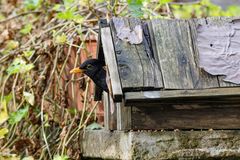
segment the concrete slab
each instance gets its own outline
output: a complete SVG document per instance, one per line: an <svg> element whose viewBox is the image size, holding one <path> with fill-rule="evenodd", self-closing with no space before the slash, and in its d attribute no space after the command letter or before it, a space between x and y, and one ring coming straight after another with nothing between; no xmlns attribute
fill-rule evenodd
<svg viewBox="0 0 240 160"><path fill-rule="evenodd" d="M231 159L240 159L240 130L209 131L162 131L153 132L155 131L130 132L114 131L114 132L103 130L87 130L81 142L83 157L96 158L108 159L137 160L143 160L180 159L206 159L210 158Z"/></svg>

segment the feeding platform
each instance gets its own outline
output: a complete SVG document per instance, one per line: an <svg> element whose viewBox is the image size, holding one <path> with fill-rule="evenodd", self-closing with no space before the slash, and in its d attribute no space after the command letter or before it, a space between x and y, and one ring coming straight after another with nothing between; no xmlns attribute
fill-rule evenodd
<svg viewBox="0 0 240 160"><path fill-rule="evenodd" d="M206 53L230 50L231 52L230 58L240 54L240 21L236 18L214 18L183 20L169 20L159 19L148 21L142 21L136 18L113 18L108 22L105 20L100 21L100 29L98 51L98 58L105 61L108 75L107 81L110 85L110 94L104 93L103 98L105 110L105 127L110 130L132 130L151 129L155 130L166 129L240 129L240 89L238 84L229 82L238 80L238 73L231 71L224 73L230 67L223 64L222 68L215 67L226 60L219 58L223 61L217 61L208 68L203 69L202 65L210 63L215 57L205 57ZM96 95L95 99L100 99L101 97L96 88ZM213 75L206 71L216 70L217 74ZM235 31L228 33L228 29ZM240 64L236 62L235 67Z"/></svg>

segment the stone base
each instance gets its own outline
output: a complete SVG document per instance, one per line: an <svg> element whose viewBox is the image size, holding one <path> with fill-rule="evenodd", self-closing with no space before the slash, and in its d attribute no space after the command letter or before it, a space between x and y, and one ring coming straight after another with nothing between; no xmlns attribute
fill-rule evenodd
<svg viewBox="0 0 240 160"><path fill-rule="evenodd" d="M149 159L153 160L168 159L213 159L240 159L240 130L228 131L227 130L221 131L152 131L130 132L114 131L114 132L103 130L87 130L81 142L83 157L95 158L110 159L118 159L129 160L134 159L145 160Z"/></svg>

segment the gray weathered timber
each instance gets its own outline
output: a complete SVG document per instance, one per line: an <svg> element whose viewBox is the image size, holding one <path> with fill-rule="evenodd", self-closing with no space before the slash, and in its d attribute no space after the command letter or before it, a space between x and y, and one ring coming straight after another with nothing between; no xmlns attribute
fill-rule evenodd
<svg viewBox="0 0 240 160"><path fill-rule="evenodd" d="M162 75L164 83L164 88L169 89L194 89L198 82L198 69L195 64L194 55L194 51L192 47L192 42L189 24L187 20L153 20L152 23L153 34L154 34L159 62L161 67Z"/></svg>
<svg viewBox="0 0 240 160"><path fill-rule="evenodd" d="M179 99L182 101L182 104L184 99L186 103L188 99L189 100L193 100L190 102L195 103L193 102L198 103L198 101L205 103L207 102L211 102L212 98L214 103L218 103L217 99L221 103L225 100L224 97L237 98L234 100L238 100L240 96L240 88L212 88L212 89L192 90L170 90L152 91L132 92L126 92L125 95L125 103L128 105L135 103L139 103L143 102L151 104L152 102L154 103L164 101L162 102L167 103L167 101L174 103L180 103L176 100ZM226 101L226 103L232 103L227 101ZM236 103L239 101L235 101Z"/></svg>
<svg viewBox="0 0 240 160"><path fill-rule="evenodd" d="M106 130L110 130L109 125L110 127L110 110L108 93L104 92L103 93L103 98L104 112L104 127Z"/></svg>
<svg viewBox="0 0 240 160"><path fill-rule="evenodd" d="M162 75L159 63L158 61L159 61L157 53L155 40L154 38L153 31L151 25L151 24L149 21L143 24L143 30L144 34L143 41L147 41L144 43L148 43L148 46L145 45L147 44L144 44L146 49L146 51L148 55L151 54L151 56L149 56L151 60L151 64L153 68L154 74L154 78L155 88L162 88L164 87L163 82Z"/></svg>
<svg viewBox="0 0 240 160"><path fill-rule="evenodd" d="M232 21L232 19L233 19L235 18L223 17L209 17L211 18L206 18L206 23L209 25L223 26L223 25ZM223 81L223 80L225 76L217 76L218 78L219 83L220 87L230 87L239 86L239 85L232 83Z"/></svg>
<svg viewBox="0 0 240 160"><path fill-rule="evenodd" d="M136 48L136 52L138 56L141 63L143 76L142 78L144 87L145 88L147 89L148 87L150 88L154 88L154 71L152 66L151 63L150 59L147 54L145 50L144 43L142 42L141 44L137 44L133 46ZM130 29L133 30L136 26L140 25L141 26L142 24L140 19L134 18L129 18L128 20ZM129 54L131 54L130 52Z"/></svg>
<svg viewBox="0 0 240 160"><path fill-rule="evenodd" d="M104 54L105 59L108 71L110 76L111 86L112 88L110 89L112 93L114 101L122 102L122 94L123 96L121 84L118 71L114 48L111 33L111 31L109 27L104 27L106 28L101 28L101 35L102 43Z"/></svg>
<svg viewBox="0 0 240 160"><path fill-rule="evenodd" d="M194 88L200 88L198 89L209 88L215 88L219 87L218 79L217 76L210 75L210 74L201 69L197 69L196 74L196 76L197 78L193 80L196 80ZM196 68L200 67L199 66L199 61L198 63L199 56L199 52L197 46L197 28L199 25L206 24L206 19L191 19L188 21L189 23L191 33L192 41L192 45L190 46L194 52L194 57Z"/></svg>
<svg viewBox="0 0 240 160"><path fill-rule="evenodd" d="M103 95L104 111L104 125L105 129L110 130L116 130L117 128L117 112L115 104L114 104L112 99L109 95L108 93L104 92Z"/></svg>
<svg viewBox="0 0 240 160"><path fill-rule="evenodd" d="M123 18L113 18L110 23L112 34L113 39L115 46L115 51L118 65L119 73L122 85L122 89L125 90L130 90L133 88L144 88L144 84L143 79L144 75L143 72L143 68L141 64L141 61L138 54L135 46L118 38L117 35L116 27L118 27L118 23L122 24L123 22L126 27L130 27L127 19Z"/></svg>
<svg viewBox="0 0 240 160"><path fill-rule="evenodd" d="M118 103L116 104L117 110L117 129L120 130L131 130L131 107L125 107L123 103Z"/></svg>
<svg viewBox="0 0 240 160"><path fill-rule="evenodd" d="M239 124L240 114L240 109L236 107L232 108L231 106L227 106L224 108L215 108L213 104L210 108L186 109L174 109L171 107L166 107L164 105L157 107L132 107L132 129L190 129L233 129L240 128L240 122Z"/></svg>

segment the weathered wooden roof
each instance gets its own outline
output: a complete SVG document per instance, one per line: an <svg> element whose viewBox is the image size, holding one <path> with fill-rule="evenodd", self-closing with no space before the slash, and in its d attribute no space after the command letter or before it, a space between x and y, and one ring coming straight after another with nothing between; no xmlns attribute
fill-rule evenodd
<svg viewBox="0 0 240 160"><path fill-rule="evenodd" d="M202 19L180 20L170 20L158 19L150 21L144 21L134 18L113 18L108 24L105 20L100 22L100 36L101 40L99 44L99 58L105 58L109 73L112 89L113 98L117 101L122 101L122 95L127 104L133 104L150 100L160 102L172 102L173 99L185 100L189 102L197 100L204 102L210 98L214 101L223 102L229 101L229 99L234 98L234 102L239 100L233 97L239 97L240 93L240 88L235 84L223 81L223 76L213 76L202 70L199 66L199 51L197 47L197 27L201 24L220 25L231 22L232 18L212 18ZM125 27L129 27L132 31L137 25L141 25L143 29L143 39L141 44L132 44L120 39L117 31L120 23L124 23ZM225 98L220 100L221 96Z"/></svg>

